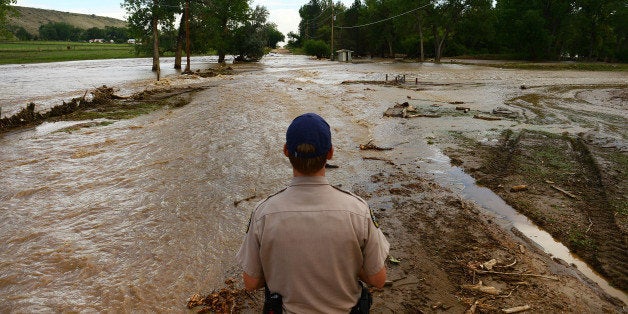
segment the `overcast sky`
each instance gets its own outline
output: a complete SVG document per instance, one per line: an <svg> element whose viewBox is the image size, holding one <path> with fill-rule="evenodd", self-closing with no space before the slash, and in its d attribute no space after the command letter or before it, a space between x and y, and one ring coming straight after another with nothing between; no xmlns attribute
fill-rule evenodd
<svg viewBox="0 0 628 314"><path fill-rule="evenodd" d="M67 12L90 14L113 17L120 19L125 19L125 12L120 5L124 0L18 0L16 5L21 6L55 10ZM309 2L309 0L253 0L252 6L260 5L264 6L269 10L270 14L269 18L270 22L276 23L279 31L286 35L291 31L297 33L300 19L298 9L303 5ZM339 0L348 7L355 1L353 0Z"/></svg>

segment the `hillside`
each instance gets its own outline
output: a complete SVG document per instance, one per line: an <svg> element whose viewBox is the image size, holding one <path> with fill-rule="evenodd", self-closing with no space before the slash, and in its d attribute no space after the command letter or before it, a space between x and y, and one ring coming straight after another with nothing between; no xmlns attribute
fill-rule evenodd
<svg viewBox="0 0 628 314"><path fill-rule="evenodd" d="M127 26L126 21L113 18L93 15L65 12L26 7L14 6L20 14L16 17L8 17L8 24L23 28L33 35L37 35L41 25L51 22L63 22L82 29L88 29L93 27L102 28L106 26L125 27Z"/></svg>

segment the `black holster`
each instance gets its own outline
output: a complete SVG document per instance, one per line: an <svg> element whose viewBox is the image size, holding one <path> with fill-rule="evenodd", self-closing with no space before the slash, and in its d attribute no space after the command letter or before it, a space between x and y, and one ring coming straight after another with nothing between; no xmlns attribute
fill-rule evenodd
<svg viewBox="0 0 628 314"><path fill-rule="evenodd" d="M352 309L350 313L351 314L368 314L370 311L371 306L373 301L372 296L368 288L360 282L361 290L361 294L359 299L357 303Z"/></svg>
<svg viewBox="0 0 628 314"><path fill-rule="evenodd" d="M263 314L282 314L283 310L282 306L283 304L281 295L277 293L271 293L267 286L265 286L265 299L263 309Z"/></svg>

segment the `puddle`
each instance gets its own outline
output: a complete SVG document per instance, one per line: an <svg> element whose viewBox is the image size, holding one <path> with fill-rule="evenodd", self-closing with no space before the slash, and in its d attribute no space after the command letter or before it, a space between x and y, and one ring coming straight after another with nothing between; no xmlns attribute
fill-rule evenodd
<svg viewBox="0 0 628 314"><path fill-rule="evenodd" d="M519 213L505 202L502 198L489 189L476 185L475 179L464 172L461 168L451 166L449 158L437 149L432 157L421 163L421 168L434 176L435 181L457 192L465 198L473 201L484 209L498 217L496 223L507 230L514 227L533 242L545 252L551 256L563 260L569 264L575 266L585 277L599 285L602 290L628 304L628 295L621 291L609 285L607 281L593 270L586 263L570 252L568 248L556 240L547 232L541 229L525 216Z"/></svg>

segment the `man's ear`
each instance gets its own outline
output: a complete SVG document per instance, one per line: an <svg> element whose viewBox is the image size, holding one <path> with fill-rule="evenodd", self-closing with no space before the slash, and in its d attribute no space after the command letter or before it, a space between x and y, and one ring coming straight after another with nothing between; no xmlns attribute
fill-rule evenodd
<svg viewBox="0 0 628 314"><path fill-rule="evenodd" d="M326 158L327 160L331 160L333 156L334 151L333 146L332 146L328 152Z"/></svg>
<svg viewBox="0 0 628 314"><path fill-rule="evenodd" d="M290 156L287 148L287 144L288 143L284 144L283 151L285 156L288 157Z"/></svg>

